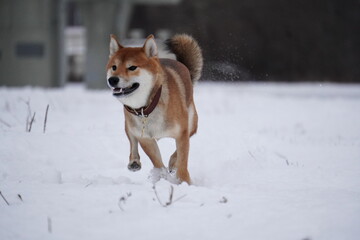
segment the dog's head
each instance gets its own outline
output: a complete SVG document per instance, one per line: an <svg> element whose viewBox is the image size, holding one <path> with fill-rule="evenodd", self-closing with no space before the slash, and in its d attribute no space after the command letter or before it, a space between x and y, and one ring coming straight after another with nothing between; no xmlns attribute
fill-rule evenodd
<svg viewBox="0 0 360 240"><path fill-rule="evenodd" d="M129 48L131 47L124 47L119 43L114 35L111 35L110 42L110 51L109 60L107 66L107 84L113 90L113 95L119 99L124 104L132 108L138 108L146 106L150 95L155 86L159 85L159 79L157 76L161 68L158 57L158 50L153 35L150 35L146 40L143 47Z"/></svg>

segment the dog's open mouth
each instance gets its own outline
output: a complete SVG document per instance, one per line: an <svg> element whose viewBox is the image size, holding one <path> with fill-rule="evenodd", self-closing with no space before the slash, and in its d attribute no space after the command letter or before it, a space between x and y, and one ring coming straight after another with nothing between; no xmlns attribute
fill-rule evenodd
<svg viewBox="0 0 360 240"><path fill-rule="evenodd" d="M129 94L135 91L140 85L139 83L134 83L134 84L127 88L112 88L113 92L113 96L124 96Z"/></svg>

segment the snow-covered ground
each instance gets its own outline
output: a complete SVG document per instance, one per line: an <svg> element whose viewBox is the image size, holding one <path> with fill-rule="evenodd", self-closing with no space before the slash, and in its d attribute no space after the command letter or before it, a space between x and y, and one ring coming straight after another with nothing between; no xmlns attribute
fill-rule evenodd
<svg viewBox="0 0 360 240"><path fill-rule="evenodd" d="M194 185L174 185L163 179L153 184L156 177L149 159L141 152L143 168L140 172L133 173L127 170L129 146L124 130L122 107L109 91L90 91L78 86L61 89L19 88L0 88L0 191L9 204L0 196L0 239L38 240L43 239L103 239L213 239L340 240L357 240L360 236L360 85L306 84L232 84L203 82L196 86L195 98L199 115L199 131L191 140L189 169ZM172 139L159 140L163 158L166 163L175 147ZM26 120L29 114L28 104L32 114L36 112L31 132L26 132ZM47 103L49 108L46 130L43 134L43 124ZM169 199L173 185L173 202L165 207Z"/></svg>

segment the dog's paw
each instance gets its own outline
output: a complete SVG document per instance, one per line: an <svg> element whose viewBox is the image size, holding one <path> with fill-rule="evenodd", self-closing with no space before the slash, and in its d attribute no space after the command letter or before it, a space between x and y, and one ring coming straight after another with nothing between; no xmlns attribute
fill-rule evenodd
<svg viewBox="0 0 360 240"><path fill-rule="evenodd" d="M133 172L138 171L141 169L141 164L140 162L132 161L134 162L130 162L128 165L128 169L131 171L135 171Z"/></svg>

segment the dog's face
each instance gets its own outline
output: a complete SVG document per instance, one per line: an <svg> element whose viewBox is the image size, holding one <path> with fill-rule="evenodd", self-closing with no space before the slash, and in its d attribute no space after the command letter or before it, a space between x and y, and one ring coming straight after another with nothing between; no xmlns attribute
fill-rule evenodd
<svg viewBox="0 0 360 240"><path fill-rule="evenodd" d="M157 47L152 34L147 39L143 47L135 48L129 48L121 46L114 36L111 34L110 47L110 54L107 66L107 84L112 89L113 95L124 104L132 108L138 108L146 106L151 92L156 84L157 78L156 76L159 69L159 61L157 57Z"/></svg>

